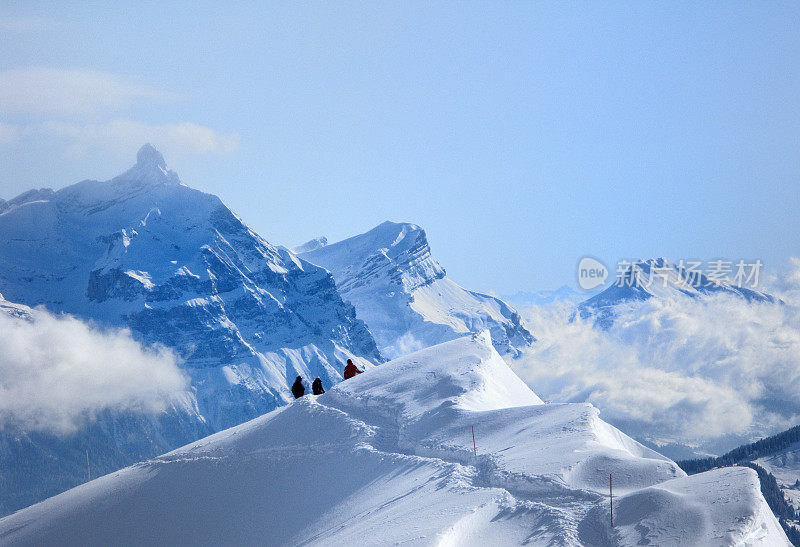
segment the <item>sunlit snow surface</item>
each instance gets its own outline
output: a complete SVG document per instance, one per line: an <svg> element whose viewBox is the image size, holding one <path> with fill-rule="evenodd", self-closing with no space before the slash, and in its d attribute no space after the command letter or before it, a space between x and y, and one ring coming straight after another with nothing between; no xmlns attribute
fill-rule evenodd
<svg viewBox="0 0 800 547"><path fill-rule="evenodd" d="M448 545L580 544L593 545L782 545L788 542L760 493L757 477L749 468L729 468L687 477L674 463L646 448L599 419L597 411L589 404L545 405L505 364L486 333L447 342L396 360L340 384L319 397L308 396L254 420L216 434L168 454L105 476L0 520L0 543L13 545L70 544L145 544L376 545L399 544ZM615 527L609 527L608 473L613 473L615 489ZM473 455L472 427L478 456Z"/></svg>

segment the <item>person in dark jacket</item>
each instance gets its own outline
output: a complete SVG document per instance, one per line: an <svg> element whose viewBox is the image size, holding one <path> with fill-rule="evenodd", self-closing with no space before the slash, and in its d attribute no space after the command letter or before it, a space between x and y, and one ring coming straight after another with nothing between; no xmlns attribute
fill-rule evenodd
<svg viewBox="0 0 800 547"><path fill-rule="evenodd" d="M297 376L295 381L291 388L292 393L296 399L297 399L303 396L305 392L305 388L302 382L302 376Z"/></svg>
<svg viewBox="0 0 800 547"><path fill-rule="evenodd" d="M344 370L344 378L345 380L353 377L358 374L360 374L364 371L361 371L356 367L351 359L347 359L347 364Z"/></svg>
<svg viewBox="0 0 800 547"><path fill-rule="evenodd" d="M321 379L318 377L313 381L312 386L312 393L315 395L320 395L325 393L325 390L323 389Z"/></svg>

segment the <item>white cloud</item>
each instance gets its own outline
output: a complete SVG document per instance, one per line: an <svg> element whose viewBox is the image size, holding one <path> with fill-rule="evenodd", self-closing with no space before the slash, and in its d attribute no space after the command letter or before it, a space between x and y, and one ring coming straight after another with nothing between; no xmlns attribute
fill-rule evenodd
<svg viewBox="0 0 800 547"><path fill-rule="evenodd" d="M695 444L714 452L745 439L760 437L800 423L800 301L787 299L785 304L750 304L738 298L721 296L707 299L658 299L618 306L619 318L609 330L598 329L583 320L569 321L573 309L567 304L523 311L524 317L539 341L521 360L509 363L540 396L555 401L590 401L602 410L603 416L634 436L660 442ZM793 272L784 281L787 291L780 296L800 293L790 291Z"/></svg>
<svg viewBox="0 0 800 547"><path fill-rule="evenodd" d="M168 155L187 154L226 154L235 151L239 145L239 135L219 133L208 127L189 122L159 125L151 125L128 119L117 119L101 124L82 124L59 122L51 122L40 124L31 128L31 132L59 138L65 141L67 154L76 157L100 153L108 153L120 156L126 156L144 142L149 142Z"/></svg>
<svg viewBox="0 0 800 547"><path fill-rule="evenodd" d="M75 115L94 114L100 111L118 111L127 109L139 102L174 100L177 95L150 87L133 83L118 75L99 71L80 69L30 67L0 71L0 102L5 112L57 115Z"/></svg>
<svg viewBox="0 0 800 547"><path fill-rule="evenodd" d="M71 316L54 316L42 310L33 310L30 321L0 314L0 426L14 426L26 430L65 434L70 433L100 412L108 409L152 413L165 409L171 396L187 387L187 380L177 365L177 357L169 350L161 347L147 348L136 342L127 330L99 330Z"/></svg>

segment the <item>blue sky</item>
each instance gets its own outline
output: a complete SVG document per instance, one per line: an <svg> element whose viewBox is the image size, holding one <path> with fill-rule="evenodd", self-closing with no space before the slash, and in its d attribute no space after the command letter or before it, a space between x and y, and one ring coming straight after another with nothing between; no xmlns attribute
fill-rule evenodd
<svg viewBox="0 0 800 547"><path fill-rule="evenodd" d="M322 234L336 240L365 231L386 219L412 221L426 228L435 254L455 280L472 289L505 293L573 284L576 261L588 253L611 263L620 258L761 259L769 270L781 267L800 247L800 3L550 3L540 2L366 3L236 3L69 3L5 2L0 5L0 197L7 199L31 187L61 187L84 178L107 179L129 167L144 140L153 142L187 184L216 194L269 241L290 246Z"/></svg>

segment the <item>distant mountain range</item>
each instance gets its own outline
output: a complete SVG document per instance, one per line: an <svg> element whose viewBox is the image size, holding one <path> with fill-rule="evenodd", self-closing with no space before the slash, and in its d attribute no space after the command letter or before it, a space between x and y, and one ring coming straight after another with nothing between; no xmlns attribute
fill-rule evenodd
<svg viewBox="0 0 800 547"><path fill-rule="evenodd" d="M559 302L576 304L588 298L592 293L578 291L568 285L564 285L554 290L526 291L518 291L512 294L505 294L501 296L503 300L511 304L520 308L530 306L545 306Z"/></svg>
<svg viewBox="0 0 800 547"><path fill-rule="evenodd" d="M613 323L616 306L625 303L648 300L652 298L668 298L676 296L684 296L694 298L718 294L726 294L752 302L776 302L775 297L758 291L710 280L703 272L690 272L685 268L678 266L663 257L633 262L618 278L615 283L598 294L582 302L578 307L578 312L582 318L592 318L600 327L606 327Z"/></svg>

